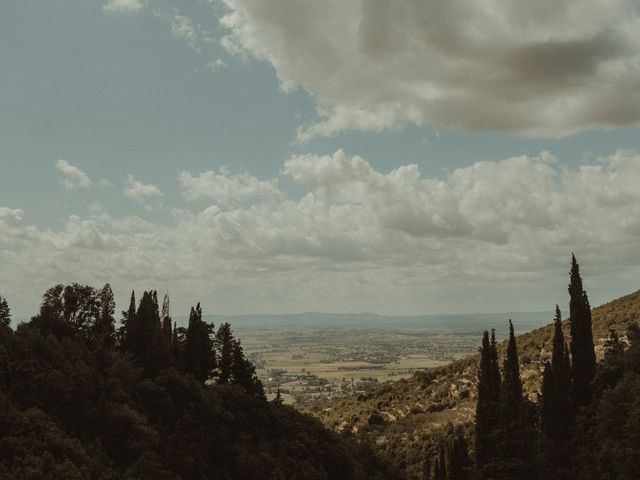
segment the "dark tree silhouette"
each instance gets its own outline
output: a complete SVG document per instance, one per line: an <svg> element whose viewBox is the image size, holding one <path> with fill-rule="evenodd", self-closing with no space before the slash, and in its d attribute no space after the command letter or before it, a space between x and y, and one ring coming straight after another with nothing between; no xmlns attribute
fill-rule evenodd
<svg viewBox="0 0 640 480"><path fill-rule="evenodd" d="M596 360L593 340L591 312L587 295L584 289L579 270L579 265L574 255L572 255L570 277L570 283L568 289L570 296L570 307L571 361L573 385L573 401L577 408L587 405L590 399L591 383L595 373Z"/></svg>

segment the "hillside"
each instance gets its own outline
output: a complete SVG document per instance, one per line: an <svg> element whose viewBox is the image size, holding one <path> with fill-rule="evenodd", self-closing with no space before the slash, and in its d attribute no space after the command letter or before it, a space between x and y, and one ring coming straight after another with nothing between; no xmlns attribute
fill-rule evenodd
<svg viewBox="0 0 640 480"><path fill-rule="evenodd" d="M229 327L222 324L215 338L227 332L218 345L230 352L225 345L234 346L233 355L218 352L219 363L215 382L209 372L201 379L192 370L199 358L216 358L214 345L207 349L198 339L210 340L210 330L201 320L199 306L193 309L190 324L182 338L179 330L174 331L173 351L167 343L149 342L143 357L136 353L133 334L148 326L158 339L163 339L155 292L145 292L136 312L133 296L124 334L115 335L110 287L99 290L75 284L68 287L56 286L45 293L39 315L11 330L8 304L0 296L0 479L33 480L80 480L279 479L356 479L395 478L366 448L327 429L317 420L279 402L266 402L261 386L251 375L253 369L243 356L239 341L234 341ZM141 339L155 338L143 329ZM227 370L230 377L222 382L220 377ZM171 358L157 355L163 352L171 352ZM164 322L170 332L170 322Z"/></svg>
<svg viewBox="0 0 640 480"><path fill-rule="evenodd" d="M409 379L385 385L375 391L355 397L340 398L317 405L311 411L328 427L348 435L353 435L376 450L384 458L394 463L397 468L406 472L409 478L418 478L424 457L435 455L436 438L447 429L449 424L470 426L475 411L476 383L478 355L451 363L447 366L417 373ZM520 335L517 339L524 388L530 399L535 401L539 392L543 362L550 356L553 328L551 324ZM640 320L640 290L591 310L596 351L600 356L610 328L624 336L628 323ZM568 320L565 320L565 334L569 342ZM504 354L505 344L499 346L500 356Z"/></svg>

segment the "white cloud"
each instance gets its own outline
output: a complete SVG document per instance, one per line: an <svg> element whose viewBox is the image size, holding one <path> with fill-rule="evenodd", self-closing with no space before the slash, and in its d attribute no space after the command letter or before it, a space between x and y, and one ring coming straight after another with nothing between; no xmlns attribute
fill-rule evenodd
<svg viewBox="0 0 640 480"><path fill-rule="evenodd" d="M212 171L206 171L194 177L189 171L183 171L178 174L178 180L184 192L185 197L189 200L196 200L206 198L212 198L217 202L223 204L248 198L260 197L276 199L282 198L282 194L277 187L277 182L273 180L265 181L260 180L246 173L232 174L223 166L218 172Z"/></svg>
<svg viewBox="0 0 640 480"><path fill-rule="evenodd" d="M255 57L273 64L284 90L302 86L314 95L321 121L299 128L299 142L352 129L376 131L409 123L467 130L490 130L556 137L591 128L639 125L640 119L640 97L637 93L637 80L640 73L640 19L637 2L626 0L570 0L561 6L548 0L531 3L523 0L452 0L448 2L396 2L389 0L328 0L321 2L301 2L297 0L224 0L229 12L220 21L229 31L220 42L231 54Z"/></svg>
<svg viewBox="0 0 640 480"><path fill-rule="evenodd" d="M207 69L214 73L227 67L227 64L222 60L218 58L218 59L208 63L207 65Z"/></svg>
<svg viewBox="0 0 640 480"><path fill-rule="evenodd" d="M568 255L574 250L583 264L586 284L594 304L634 289L640 270L640 189L640 152L623 150L573 169L565 166L549 153L478 162L441 178L424 176L416 165L405 165L389 172L377 171L363 158L338 151L331 155L296 155L286 160L281 173L297 184L303 195L297 200L280 193L275 182L259 180L247 174L233 175L224 170L195 176L185 171L178 177L187 198L213 199L218 203L195 213L174 208L164 222L152 222L136 217L115 218L97 205L84 217L70 216L59 229L45 229L26 223L23 210L0 207L0 282L29 292L62 281L111 282L124 302L127 288L170 288L179 304L206 298L208 311L222 312L328 310L410 313L449 311L494 311L543 309L565 300ZM144 202L156 200L163 195L154 185L144 185L129 175L126 183L127 195Z"/></svg>
<svg viewBox="0 0 640 480"><path fill-rule="evenodd" d="M86 188L90 187L92 183L89 177L79 168L69 164L67 161L60 159L56 162L56 168L63 173L64 177L65 177L63 181L66 189L71 190L78 188Z"/></svg>
<svg viewBox="0 0 640 480"><path fill-rule="evenodd" d="M102 6L103 11L110 13L134 13L139 11L145 6L146 2L145 0L110 0Z"/></svg>
<svg viewBox="0 0 640 480"><path fill-rule="evenodd" d="M181 15L175 15L170 18L171 32L176 39L183 41L192 48L197 48L198 38L198 34L195 26L189 17Z"/></svg>
<svg viewBox="0 0 640 480"><path fill-rule="evenodd" d="M144 204L146 208L150 209L153 202L157 202L164 195L157 185L149 184L144 184L133 177L133 175L129 174L124 183L124 192L126 196L137 201Z"/></svg>

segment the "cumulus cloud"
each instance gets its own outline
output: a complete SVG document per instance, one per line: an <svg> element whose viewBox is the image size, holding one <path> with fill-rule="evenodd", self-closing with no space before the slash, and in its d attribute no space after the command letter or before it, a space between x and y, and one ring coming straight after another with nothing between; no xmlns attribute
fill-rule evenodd
<svg viewBox="0 0 640 480"><path fill-rule="evenodd" d="M59 159L56 163L56 168L63 173L64 177L63 181L66 189L71 190L79 188L87 188L91 186L92 182L85 172L78 168L69 164L66 160Z"/></svg>
<svg viewBox="0 0 640 480"><path fill-rule="evenodd" d="M301 85L315 96L320 122L302 126L298 132L300 142L350 129L377 131L410 123L451 129L488 130L555 137L591 128L637 125L640 121L640 97L636 89L640 72L640 17L637 3L629 0L570 0L561 6L549 0L531 3L523 0L452 0L448 2L401 2L390 0L327 0L323 2L300 2L296 0L224 0L229 12L220 21L230 31L220 42L231 54L254 57L272 63L285 91Z"/></svg>
<svg viewBox="0 0 640 480"><path fill-rule="evenodd" d="M224 170L194 175L184 171L178 178L187 198L216 200L216 204L198 211L174 209L170 220L152 222L136 217L113 217L103 208L93 207L85 217L70 216L59 229L43 229L26 222L23 210L0 207L0 283L23 285L26 291L34 291L29 279L37 278L43 288L58 281L110 282L122 289L119 294L125 300L127 287L169 288L187 304L195 298L210 299L210 311L223 312L319 310L371 310L390 313L414 313L444 311L494 311L543 309L565 300L568 255L574 250L581 260L594 304L635 288L640 268L640 189L640 151L621 151L570 169L549 153L473 163L442 177L425 176L416 165L405 165L388 172L377 171L366 159L339 151L329 155L295 155L285 161L281 174L297 184L302 196L295 198L279 193L274 182L258 180L246 174L233 175ZM129 177L126 184L132 198L149 201L162 196L158 189Z"/></svg>
<svg viewBox="0 0 640 480"><path fill-rule="evenodd" d="M223 204L248 198L259 197L278 199L283 196L278 188L275 180L262 181L246 173L236 174L231 174L227 168L223 167L218 172L212 171L207 171L195 176L187 171L183 171L178 174L178 180L183 190L185 197L189 200L195 200L207 198L213 199L217 202Z"/></svg>
<svg viewBox="0 0 640 480"><path fill-rule="evenodd" d="M149 184L145 184L134 178L133 175L129 174L124 183L124 192L126 196L137 201L144 204L147 208L151 208L151 203L160 199L164 195L157 185Z"/></svg>
<svg viewBox="0 0 640 480"><path fill-rule="evenodd" d="M103 11L110 13L134 13L140 11L146 5L146 0L110 0L102 6Z"/></svg>

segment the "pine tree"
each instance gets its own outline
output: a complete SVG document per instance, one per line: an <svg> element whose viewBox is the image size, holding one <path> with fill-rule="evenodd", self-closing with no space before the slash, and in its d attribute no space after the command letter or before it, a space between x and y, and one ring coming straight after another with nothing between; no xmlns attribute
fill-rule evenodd
<svg viewBox="0 0 640 480"><path fill-rule="evenodd" d="M588 297L583 287L578 264L573 254L570 275L570 283L568 289L570 296L570 306L571 362L573 386L573 398L576 408L589 404L591 384L595 374L596 360L593 339L591 313Z"/></svg>

